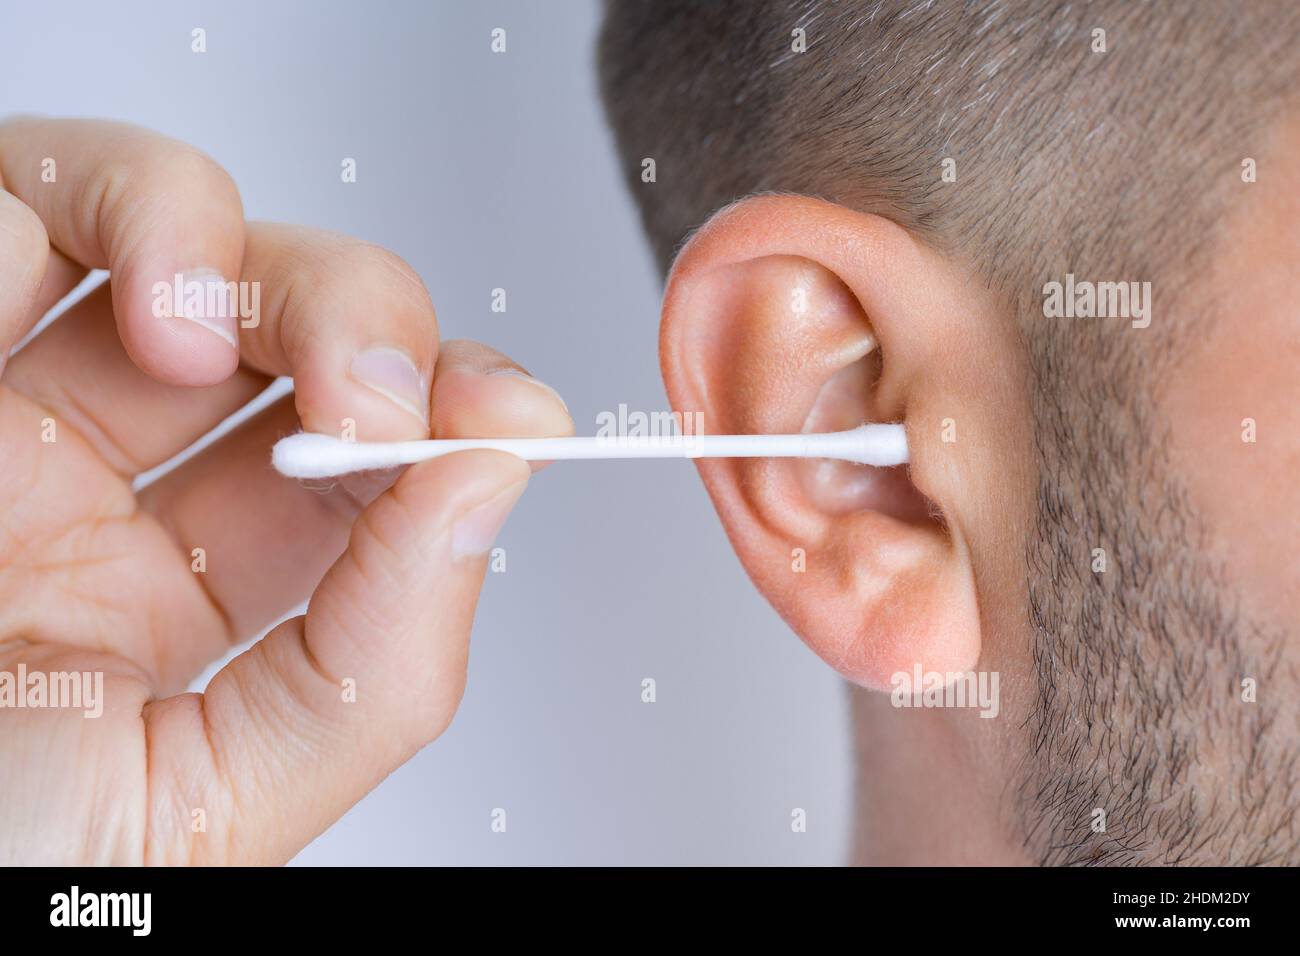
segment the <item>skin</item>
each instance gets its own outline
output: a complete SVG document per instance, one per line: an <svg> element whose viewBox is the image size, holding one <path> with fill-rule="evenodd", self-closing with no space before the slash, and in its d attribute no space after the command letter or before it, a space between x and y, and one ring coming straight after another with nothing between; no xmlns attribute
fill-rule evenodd
<svg viewBox="0 0 1300 956"><path fill-rule="evenodd" d="M887 694L891 675L920 661L924 670L962 671L997 661L1004 709L1022 697L1032 676L1021 647L1026 596L1022 557L1033 487L1028 407L1015 326L997 301L969 274L882 218L802 197L770 196L748 200L719 214L683 249L670 276L660 337L663 370L674 408L699 411L716 431L774 431L842 427L865 420L905 422L912 459L910 468L862 479L863 469L784 460L701 460L696 462L733 545L756 585L809 648L863 691L869 709L858 744L865 798L861 841L872 848L871 861L1022 862L987 834L998 832L998 784L980 768L1010 764L1017 746L1009 720L982 720L972 712L892 709ZM955 778L962 773L959 802L963 839L954 847L951 833L930 831ZM957 442L942 441L945 418L956 420ZM804 571L791 567L795 548L807 554ZM888 775L887 786L870 783L877 771Z"/></svg>
<svg viewBox="0 0 1300 956"><path fill-rule="evenodd" d="M1026 726L1038 694L1027 603L1025 554L1034 517L1036 480L1027 361L1014 311L955 258L936 252L881 218L802 197L764 195L721 211L683 248L670 275L662 326L662 361L674 408L701 412L718 431L829 429L868 420L905 422L912 454L911 467L886 477L846 465L758 460L697 462L735 548L754 582L810 649L850 681L856 743L858 812L852 858L868 864L1028 864L1042 852L1025 838L1037 811L1016 799L1027 765L1037 760ZM1168 455L1154 479L1178 482L1205 534L1206 557L1225 570L1224 581L1199 580L1199 594L1239 608L1247 660L1274 659L1257 635L1282 635L1273 669L1255 674L1273 717L1258 768L1242 764L1249 742L1223 735L1240 713L1239 672L1214 671L1198 686L1225 698L1186 704L1199 746L1196 763L1163 805L1199 795L1231 820L1241 794L1272 786L1273 811L1257 820L1271 831L1286 814L1285 740L1294 740L1300 577L1290 556L1300 550L1300 492L1294 479L1300 460L1300 345L1294 309L1300 298L1300 203L1290 186L1300 174L1300 123L1282 127L1262 164L1271 174L1244 188L1212 242L1209 273L1194 279L1199 300L1218 304L1190 342L1149 386L1159 423L1168 429ZM895 708L886 693L889 675L917 663L934 671L993 670L1001 675L999 719L981 719L974 710ZM1211 860L1246 855L1253 842L1249 822L1196 847ZM1191 669L1203 656L1199 633L1188 629L1175 651ZM1128 521L1149 523L1151 500L1126 503ZM1258 421L1258 442L1242 442L1242 419ZM956 441L942 440L944 418L955 420ZM794 548L806 552L806 568L792 568ZM1143 728L1129 725L1126 740L1140 742ZM1093 542L1078 543L1085 569ZM1159 347L1153 336L1132 347ZM917 495L931 506L918 514Z"/></svg>
<svg viewBox="0 0 1300 956"><path fill-rule="evenodd" d="M0 334L11 344L92 265L113 268L113 290L91 296L11 360L0 382L0 434L8 454L0 523L0 669L104 670L109 704L99 721L56 710L1 711L0 759L22 771L0 777L1 859L7 862L273 862L285 860L448 724L463 688L469 624L483 569L482 555L453 556L454 527L475 504L513 499L528 471L510 457L475 452L411 467L388 491L352 486L321 495L266 474L272 440L298 425L330 433L351 416L361 438L568 433L572 426L557 399L530 381L481 373L515 365L482 345L437 342L435 318L417 278L389 253L311 230L244 222L228 177L181 145L117 126L44 123L0 130L0 278L20 295L0 305ZM913 464L891 472L786 460L699 460L699 469L738 555L761 591L811 650L851 681L859 776L854 858L863 863L1030 863L1013 789L1030 746L1022 727L1036 697L1025 568L1036 481L1027 361L1014 315L964 263L931 249L889 221L809 198L754 198L717 214L679 254L665 296L660 354L673 408L700 414L713 432L830 430L868 419L906 424ZM1217 239L1204 293L1222 306L1152 396L1170 431L1170 459L1249 617L1271 631L1293 630L1300 594L1294 562L1300 508L1295 325L1300 208L1285 186L1300 177L1300 133L1288 126ZM239 333L239 355L210 332L150 316L147 278L211 263L264 284L263 325ZM917 664L937 672L976 668L1001 674L999 720L967 711L894 709L886 692L891 674ZM294 375L298 393L135 497L128 476L167 458L247 401L276 374ZM428 421L349 378L350 356L373 344L403 348L432 382ZM310 593L309 614L281 625L214 679L206 694L167 697L231 643L256 633ZM1293 700L1296 648L1291 640L1261 693ZM1231 753L1215 750L1198 769L1201 780L1238 780ZM30 171L58 147L62 190L44 192ZM190 571L190 549L200 544L219 557L202 577ZM358 702L340 705L342 677L357 680ZM1257 418L1259 442L1241 443L1240 421ZM38 440L45 417L60 424L55 446ZM207 832L192 832L192 809L205 809Z"/></svg>
<svg viewBox="0 0 1300 956"><path fill-rule="evenodd" d="M570 434L573 426L558 395L525 375L513 361L476 342L440 342L432 304L418 276L394 254L364 243L302 227L245 222L235 185L213 161L184 145L129 126L81 121L28 120L0 124L0 358L91 268L109 268L112 278L9 359L0 378L0 432L5 478L0 493L0 671L102 671L104 712L93 720L71 709L1 709L0 863L272 863L285 861L448 725L464 689L470 627L493 535L528 482L529 465L494 451L454 455L373 480L315 490L281 479L267 465L273 440L300 427L336 434L352 418L358 440ZM198 267L262 285L261 322L238 330L238 348L199 323L153 315L152 283ZM141 492L133 495L130 478L176 454L258 394L277 375L292 375L297 390ZM379 392L353 376L352 356L373 347L402 351L419 374L396 372ZM203 695L178 693L204 665L268 627L309 596L308 614L285 621L217 674ZM42 157L58 160L56 184L40 181ZM206 550L207 571L191 570L196 547ZM52 420L57 441L41 441Z"/></svg>

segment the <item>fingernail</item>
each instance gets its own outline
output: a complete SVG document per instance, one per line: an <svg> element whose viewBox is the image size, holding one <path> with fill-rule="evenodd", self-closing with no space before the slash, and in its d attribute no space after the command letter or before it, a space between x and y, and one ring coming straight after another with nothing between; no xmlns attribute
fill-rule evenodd
<svg viewBox="0 0 1300 956"><path fill-rule="evenodd" d="M234 348L238 348L238 287L211 269L196 269L180 274L180 290L173 290L172 315L192 322L217 335Z"/></svg>
<svg viewBox="0 0 1300 956"><path fill-rule="evenodd" d="M523 481L511 486L486 502L479 505L458 520L453 526L451 543L453 559L461 559L480 556L488 552L516 502L526 488L527 482Z"/></svg>
<svg viewBox="0 0 1300 956"><path fill-rule="evenodd" d="M424 378L416 365L404 352L392 347L374 347L355 355L350 366L350 375L360 383L381 394L405 410L428 422L428 389L424 382Z"/></svg>
<svg viewBox="0 0 1300 956"><path fill-rule="evenodd" d="M544 390L556 399L568 413L568 407L563 398L554 388L526 373L514 368L502 368L491 371L487 374L494 376L500 375L513 377L527 382Z"/></svg>

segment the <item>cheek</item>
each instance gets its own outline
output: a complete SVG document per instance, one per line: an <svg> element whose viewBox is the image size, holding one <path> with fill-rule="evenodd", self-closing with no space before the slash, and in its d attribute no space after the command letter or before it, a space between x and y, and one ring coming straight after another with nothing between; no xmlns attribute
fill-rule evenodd
<svg viewBox="0 0 1300 956"><path fill-rule="evenodd" d="M1175 475L1186 485L1197 515L1213 532L1216 548L1235 587L1261 616L1288 627L1300 618L1300 570L1292 559L1300 550L1300 374L1300 336L1277 302L1290 299L1241 303L1248 306L1218 319L1216 330L1192 359L1180 367L1164 401L1171 425Z"/></svg>
<svg viewBox="0 0 1300 956"><path fill-rule="evenodd" d="M1179 369L1165 400L1173 434L1176 475L1186 484L1200 517L1213 530L1216 547L1235 590L1255 614L1286 631L1300 622L1300 569L1294 559L1300 548L1300 285L1300 194L1293 187L1294 176L1283 175L1259 186L1225 230L1225 240L1218 246L1214 267L1205 278L1221 306L1203 342ZM1300 145L1300 126L1292 126L1275 157L1290 171Z"/></svg>

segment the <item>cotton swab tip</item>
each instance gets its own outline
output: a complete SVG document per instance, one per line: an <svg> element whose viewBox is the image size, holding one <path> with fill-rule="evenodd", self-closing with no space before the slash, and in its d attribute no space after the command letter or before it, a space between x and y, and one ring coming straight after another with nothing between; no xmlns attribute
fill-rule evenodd
<svg viewBox="0 0 1300 956"><path fill-rule="evenodd" d="M275 469L286 476L302 479L327 478L367 469L367 445L351 442L327 435L304 432L289 436L277 442L272 451L272 463Z"/></svg>

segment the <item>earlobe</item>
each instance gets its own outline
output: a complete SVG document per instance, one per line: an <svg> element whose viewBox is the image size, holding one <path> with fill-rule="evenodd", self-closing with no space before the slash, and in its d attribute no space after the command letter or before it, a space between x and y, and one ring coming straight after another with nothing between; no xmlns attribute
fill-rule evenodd
<svg viewBox="0 0 1300 956"><path fill-rule="evenodd" d="M869 312L859 293L864 281L905 281L887 244L902 234L872 217L793 197L768 197L722 214L681 252L665 300L660 353L673 408L697 413L710 432L836 431L869 421L903 421L916 442L906 415L916 355L929 352L909 345L908 337L926 335L922 320ZM884 691L898 671L963 671L973 667L979 652L979 617L969 556L906 468L883 469L819 460L740 459L699 461L700 471L734 546L755 583L809 647L851 681ZM877 255L857 260L860 273L845 276L844 260L826 252L828 245L843 251L846 240ZM844 214L836 227L855 233L848 238L826 231L823 216ZM871 297L878 312L890 296Z"/></svg>

